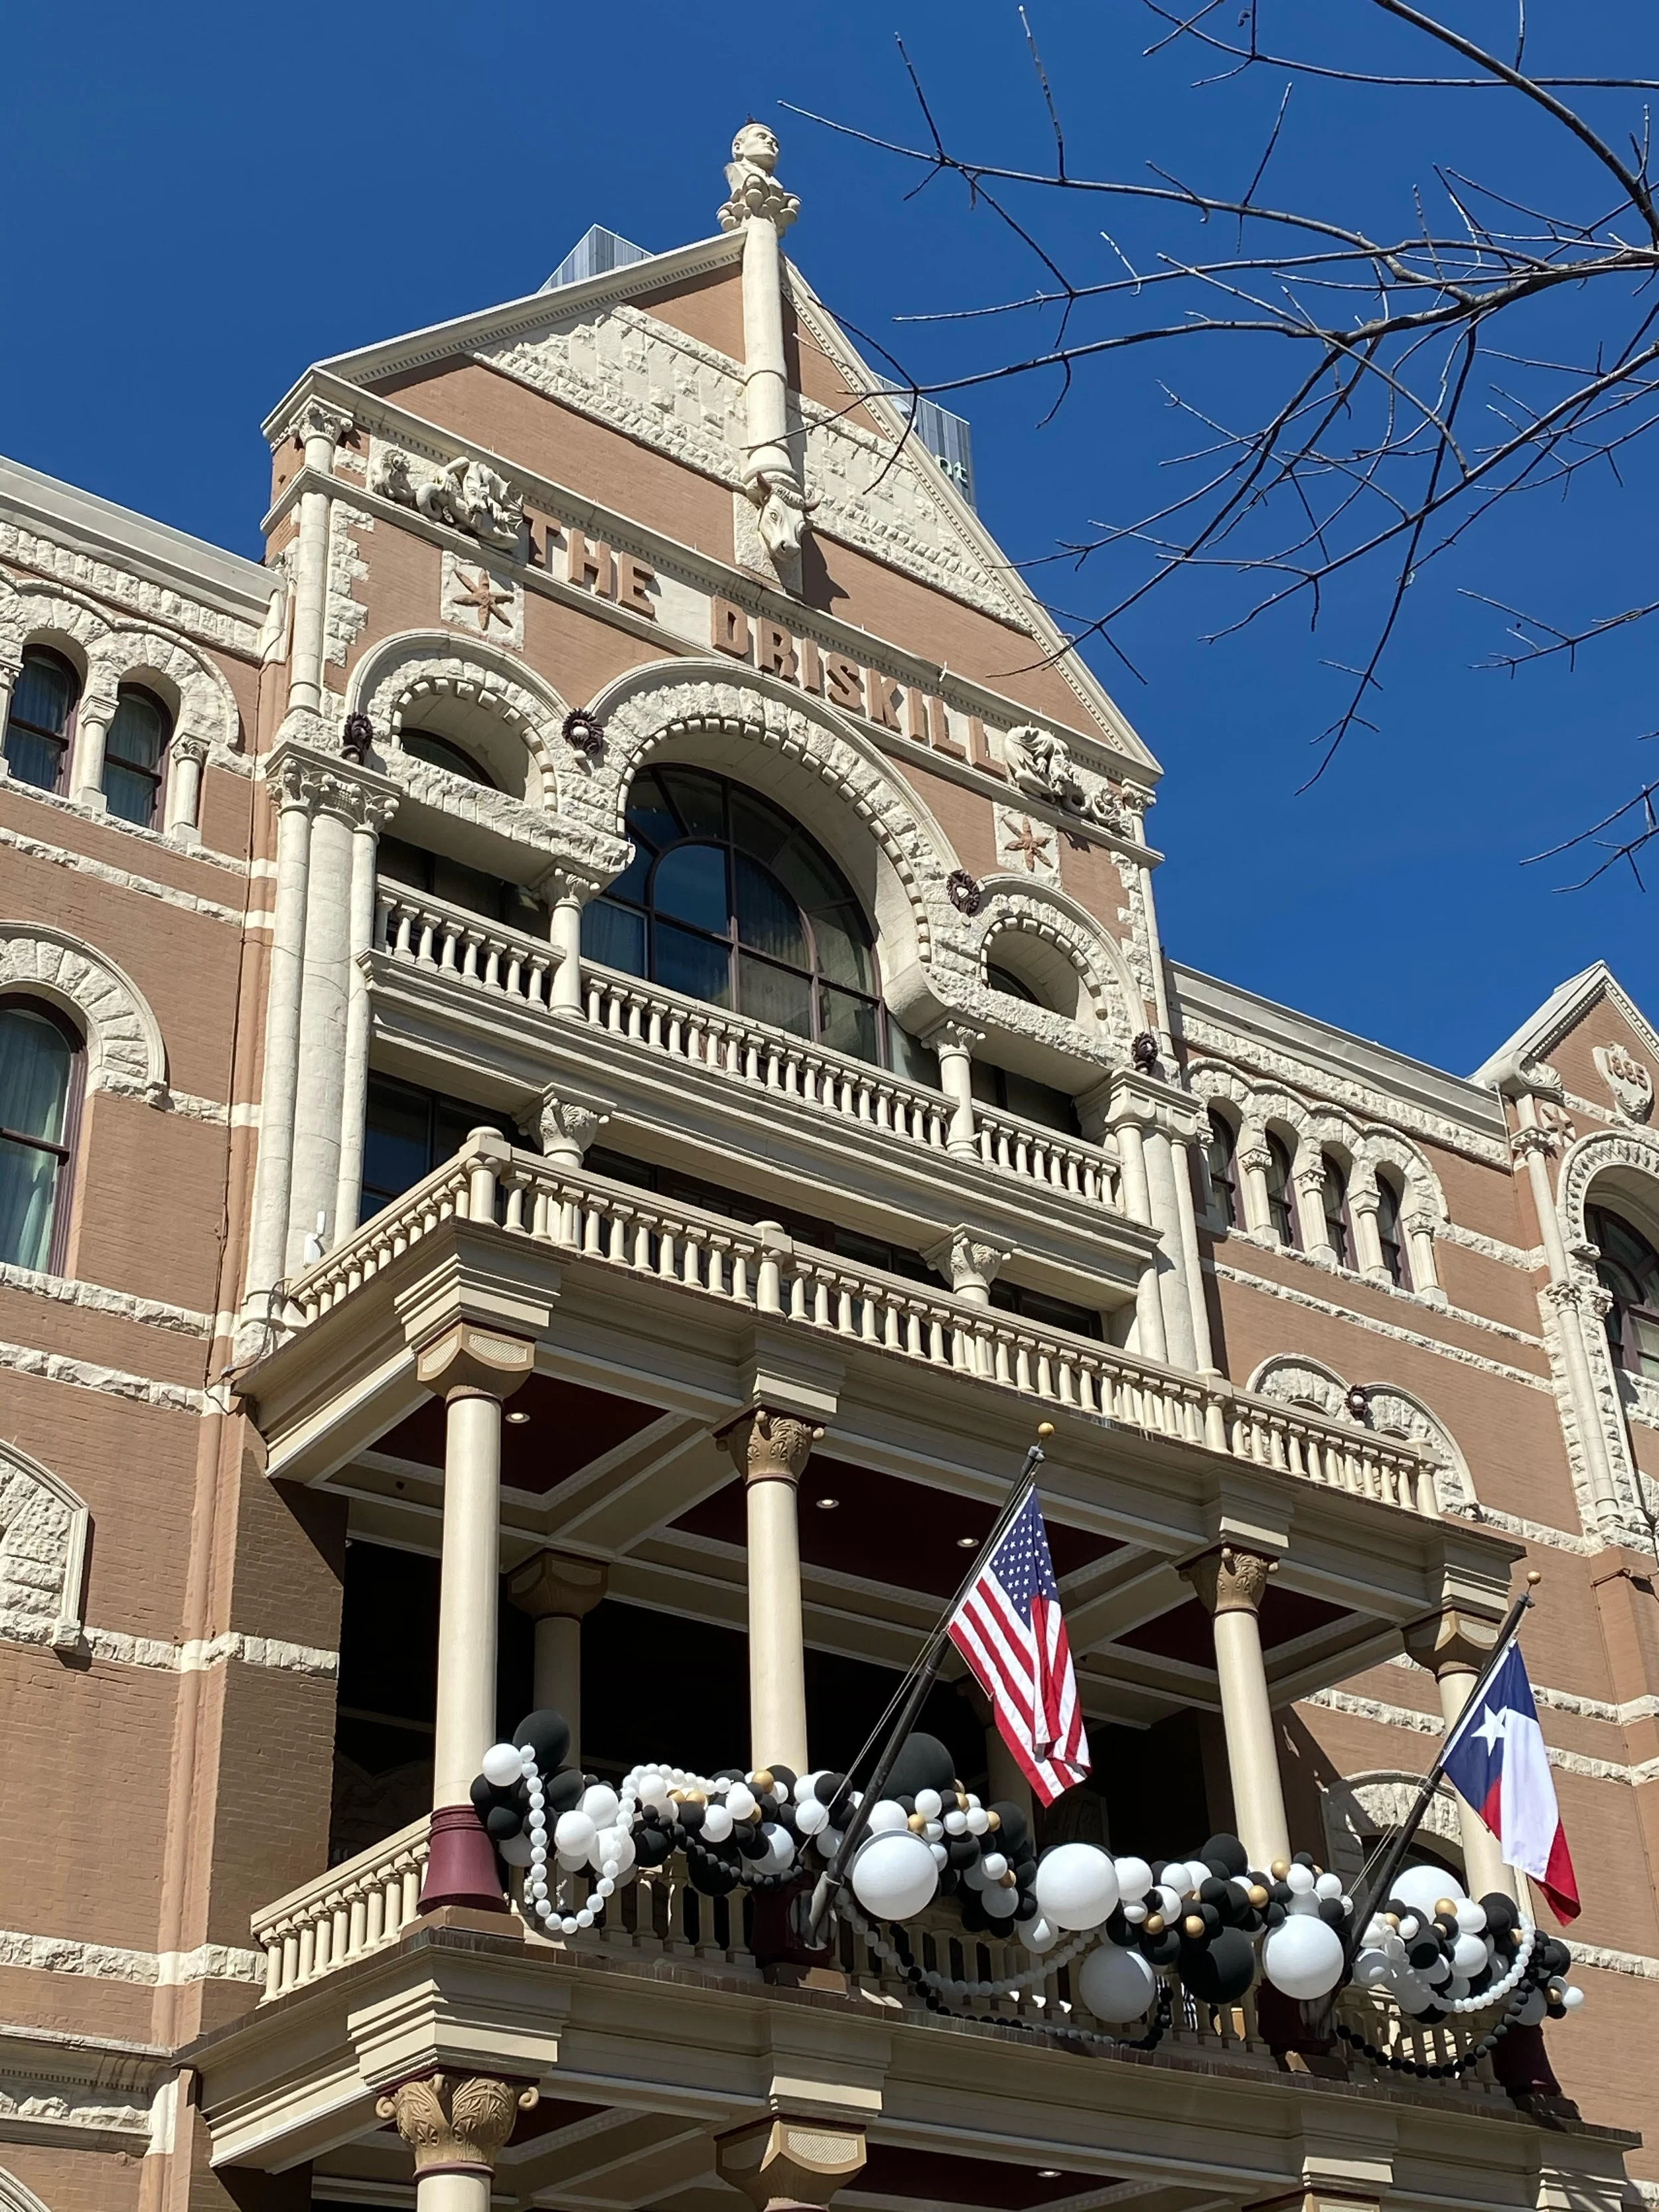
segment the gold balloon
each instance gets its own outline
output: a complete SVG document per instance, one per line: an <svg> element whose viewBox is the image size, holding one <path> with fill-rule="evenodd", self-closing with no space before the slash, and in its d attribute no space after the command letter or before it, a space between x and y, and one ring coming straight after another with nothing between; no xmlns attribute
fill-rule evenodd
<svg viewBox="0 0 1659 2212"><path fill-rule="evenodd" d="M1195 1940L1202 1936L1206 1931L1206 1923L1200 1914L1188 1914L1182 1922L1182 1932L1188 1936Z"/></svg>
<svg viewBox="0 0 1659 2212"><path fill-rule="evenodd" d="M1018 1879L1012 1869L1007 1869L1000 1878L1000 1886L1006 1890L1018 1887Z"/></svg>
<svg viewBox="0 0 1659 2212"><path fill-rule="evenodd" d="M988 1809L988 1832L995 1832L1000 1831L1002 1826L1000 1814L994 1809Z"/></svg>
<svg viewBox="0 0 1659 2212"><path fill-rule="evenodd" d="M770 1770L761 1770L752 1777L751 1788L761 1792L770 1792L775 1788L775 1778Z"/></svg>
<svg viewBox="0 0 1659 2212"><path fill-rule="evenodd" d="M1164 1932L1166 1923L1161 1912L1152 1911L1148 1914L1143 1924L1145 1930L1148 1935L1156 1936Z"/></svg>
<svg viewBox="0 0 1659 2212"><path fill-rule="evenodd" d="M1247 1892L1250 1905L1257 1910L1264 1908L1269 1901L1270 1893L1266 1887L1258 1883L1252 1883Z"/></svg>
<svg viewBox="0 0 1659 2212"><path fill-rule="evenodd" d="M1270 1870L1275 1881L1283 1881L1288 1874L1291 1863L1287 1858L1279 1857L1272 1862Z"/></svg>
<svg viewBox="0 0 1659 2212"><path fill-rule="evenodd" d="M924 1832L927 1825L927 1818L918 1812L908 1816L907 1826L911 1832L920 1834Z"/></svg>
<svg viewBox="0 0 1659 2212"><path fill-rule="evenodd" d="M1444 1897L1437 1900L1434 1908L1434 1913L1436 1917L1443 1916L1455 1918L1457 1909L1455 1901Z"/></svg>

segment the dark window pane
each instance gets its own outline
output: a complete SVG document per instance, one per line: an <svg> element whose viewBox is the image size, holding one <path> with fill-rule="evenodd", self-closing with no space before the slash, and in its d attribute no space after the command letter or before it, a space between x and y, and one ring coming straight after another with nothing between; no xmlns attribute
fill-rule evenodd
<svg viewBox="0 0 1659 2212"><path fill-rule="evenodd" d="M939 1075L937 1054L913 1036L889 1015L887 1024L889 1066L896 1073L911 1080L937 1090L939 1086Z"/></svg>
<svg viewBox="0 0 1659 2212"><path fill-rule="evenodd" d="M653 855L648 847L636 842L634 857L626 868L608 887L608 896L641 906L646 902L648 880Z"/></svg>
<svg viewBox="0 0 1659 2212"><path fill-rule="evenodd" d="M9 729L4 747L10 776L21 782L49 791L56 789L59 780L60 765L65 749L61 743L21 728L14 721Z"/></svg>
<svg viewBox="0 0 1659 2212"><path fill-rule="evenodd" d="M722 848L708 844L688 844L674 848L658 862L653 879L652 899L657 911L691 923L714 934L724 935L729 927L726 855Z"/></svg>
<svg viewBox="0 0 1659 2212"><path fill-rule="evenodd" d="M61 1167L58 1153L0 1138L0 1262L44 1272L50 1265L57 1186Z"/></svg>
<svg viewBox="0 0 1659 2212"><path fill-rule="evenodd" d="M803 1036L811 1035L811 984L806 977L743 954L739 958L741 1012L749 1018L767 1023Z"/></svg>
<svg viewBox="0 0 1659 2212"><path fill-rule="evenodd" d="M522 1145L523 1138L503 1116L480 1106L457 1100L441 1098L434 1101L432 1151L427 1171L455 1155L465 1145L473 1129L489 1127L507 1139L509 1142Z"/></svg>
<svg viewBox="0 0 1659 2212"><path fill-rule="evenodd" d="M875 976L862 927L862 917L854 908L843 907L822 911L812 917L812 928L820 972L830 981L874 995Z"/></svg>
<svg viewBox="0 0 1659 2212"><path fill-rule="evenodd" d="M160 708L148 697L127 691L120 696L106 738L106 758L154 771L158 769L165 729L164 720Z"/></svg>
<svg viewBox="0 0 1659 2212"><path fill-rule="evenodd" d="M1074 1101L1069 1095L1008 1070L1003 1073L1004 1103L1007 1111L1048 1128L1074 1135L1080 1132Z"/></svg>
<svg viewBox="0 0 1659 2212"><path fill-rule="evenodd" d="M724 840L726 835L723 783L720 778L703 771L689 769L665 769L659 771L659 782L690 836Z"/></svg>
<svg viewBox="0 0 1659 2212"><path fill-rule="evenodd" d="M63 1141L74 1054L69 1041L52 1021L26 1008L13 1006L0 1012L0 1127L57 1145Z"/></svg>
<svg viewBox="0 0 1659 2212"><path fill-rule="evenodd" d="M493 779L469 754L448 740L433 733L405 730L399 735L403 750L416 758L478 784L493 785Z"/></svg>
<svg viewBox="0 0 1659 2212"><path fill-rule="evenodd" d="M11 718L46 734L63 734L74 695L74 685L67 670L54 659L37 652L27 652L12 694Z"/></svg>
<svg viewBox="0 0 1659 2212"><path fill-rule="evenodd" d="M378 872L394 882L422 891L431 889L432 854L398 839L383 836L379 841L376 865Z"/></svg>
<svg viewBox="0 0 1659 2212"><path fill-rule="evenodd" d="M548 907L524 885L508 882L502 884L499 912L501 919L507 925L525 933L544 939L550 934L550 915Z"/></svg>
<svg viewBox="0 0 1659 2212"><path fill-rule="evenodd" d="M798 832L793 840L781 851L773 863L774 872L797 902L810 915L824 908L854 904L850 886L825 856L820 854Z"/></svg>
<svg viewBox="0 0 1659 2212"><path fill-rule="evenodd" d="M643 916L602 900L592 901L583 910L581 920L581 950L586 959L641 977L647 973L646 956L646 927Z"/></svg>
<svg viewBox="0 0 1659 2212"><path fill-rule="evenodd" d="M732 843L740 851L745 851L769 867L781 849L795 833L795 824L773 805L756 795L733 785L729 790Z"/></svg>
<svg viewBox="0 0 1659 2212"><path fill-rule="evenodd" d="M860 1059L872 1061L879 1060L877 1010L873 1003L827 986L820 986L820 1035L822 1042L837 1050Z"/></svg>
<svg viewBox="0 0 1659 2212"><path fill-rule="evenodd" d="M655 848L677 841L681 833L679 823L669 807L654 772L647 769L636 775L630 787L627 808L627 821L629 835L643 838Z"/></svg>
<svg viewBox="0 0 1659 2212"><path fill-rule="evenodd" d="M652 971L655 980L672 989L723 1007L731 1006L730 957L728 948L663 921L654 925L654 959Z"/></svg>
<svg viewBox="0 0 1659 2212"><path fill-rule="evenodd" d="M986 969L988 985L991 989L1031 1004L1039 1003L1034 993L1012 972L988 962Z"/></svg>
<svg viewBox="0 0 1659 2212"><path fill-rule="evenodd" d="M433 856L432 888L434 896L452 904L494 920L500 917L505 887L500 879L437 853Z"/></svg>
<svg viewBox="0 0 1659 2212"><path fill-rule="evenodd" d="M427 1094L400 1084L374 1077L370 1079L365 1133L364 1194L362 1212L364 1219L396 1195L416 1183L428 1172L430 1142L430 1100Z"/></svg>
<svg viewBox="0 0 1659 2212"><path fill-rule="evenodd" d="M1100 1313L1019 1285L997 1279L989 1285L992 1307L1011 1312L1039 1326L1068 1330L1072 1333L1098 1339L1103 1334Z"/></svg>
<svg viewBox="0 0 1659 2212"><path fill-rule="evenodd" d="M139 826L149 827L154 818L158 785L155 777L112 762L106 762L103 789L109 813Z"/></svg>
<svg viewBox="0 0 1659 2212"><path fill-rule="evenodd" d="M734 894L738 939L746 946L803 969L811 969L811 952L799 908L775 878L746 854L738 852L734 860Z"/></svg>

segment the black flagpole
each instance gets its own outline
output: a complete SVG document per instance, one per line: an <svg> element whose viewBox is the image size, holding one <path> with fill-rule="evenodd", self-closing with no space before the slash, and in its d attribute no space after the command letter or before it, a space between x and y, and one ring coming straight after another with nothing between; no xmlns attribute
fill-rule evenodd
<svg viewBox="0 0 1659 2212"><path fill-rule="evenodd" d="M1030 1446L1019 1474L999 1516L924 1648L919 1671L862 1793L860 1802L843 1827L840 1844L813 1892L806 1929L807 1945L816 1945L823 1922L846 1880L847 1870L904 1741L911 1732L938 1676L946 1646L948 1624L1003 1536L1045 1455L1040 1440ZM1053 1424L1040 1424L1038 1439L1053 1436ZM842 1783L840 1796L844 1797L853 1784L850 1773Z"/></svg>
<svg viewBox="0 0 1659 2212"><path fill-rule="evenodd" d="M1504 1623L1492 1654L1472 1687L1457 1720L1444 1733L1442 1748L1425 1778L1414 1805L1389 1844L1364 1901L1357 1899L1344 1951L1344 1982L1363 1942L1364 1933L1378 1908L1387 1899L1407 1852L1425 1814L1443 1771L1448 1750L1466 1714L1475 1706L1512 1645L1523 1617L1534 1602L1531 1592L1542 1578L1535 1570L1528 1573L1527 1587L1514 1602Z"/></svg>

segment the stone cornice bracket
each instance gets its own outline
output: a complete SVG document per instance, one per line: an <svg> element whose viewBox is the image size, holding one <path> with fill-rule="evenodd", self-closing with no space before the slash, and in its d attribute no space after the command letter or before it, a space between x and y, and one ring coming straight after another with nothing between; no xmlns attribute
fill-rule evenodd
<svg viewBox="0 0 1659 2212"><path fill-rule="evenodd" d="M1130 1122L1146 1132L1158 1128L1176 1142L1193 1143L1207 1132L1208 1103L1170 1082L1133 1067L1122 1067L1077 1102L1086 1131L1092 1124L1115 1130Z"/></svg>
<svg viewBox="0 0 1659 2212"><path fill-rule="evenodd" d="M608 1566L603 1562L544 1549L532 1555L511 1572L507 1583L508 1596L514 1607L537 1620L556 1617L580 1620L603 1601L608 1590Z"/></svg>
<svg viewBox="0 0 1659 2212"><path fill-rule="evenodd" d="M836 2193L856 2178L866 2161L864 2130L822 2119L772 2114L715 2137L715 2168L720 2179L744 2194L756 2212L820 2212Z"/></svg>
<svg viewBox="0 0 1659 2212"><path fill-rule="evenodd" d="M406 2081L376 2101L378 2117L392 2121L413 2154L417 2182L440 2174L494 2175L495 2159L511 2134L519 2112L532 2110L538 2101L538 2089L490 2076L434 2074Z"/></svg>
<svg viewBox="0 0 1659 2212"><path fill-rule="evenodd" d="M813 1445L823 1437L824 1429L793 1415L775 1411L762 1404L748 1409L716 1433L746 1486L766 1481L783 1481L794 1487L804 1472Z"/></svg>
<svg viewBox="0 0 1659 2212"><path fill-rule="evenodd" d="M1407 1626L1402 1634L1406 1650L1410 1658L1438 1677L1445 1671L1480 1672L1492 1656L1500 1623L1455 1607L1449 1607Z"/></svg>
<svg viewBox="0 0 1659 2212"><path fill-rule="evenodd" d="M1277 1558L1224 1545L1178 1565L1176 1572L1191 1585L1211 1615L1232 1612L1259 1613L1269 1575L1278 1570Z"/></svg>

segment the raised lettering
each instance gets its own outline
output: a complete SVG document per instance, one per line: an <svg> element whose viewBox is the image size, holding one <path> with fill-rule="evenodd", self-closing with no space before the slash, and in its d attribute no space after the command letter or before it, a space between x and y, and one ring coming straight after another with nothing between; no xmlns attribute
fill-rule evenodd
<svg viewBox="0 0 1659 2212"><path fill-rule="evenodd" d="M862 713L864 706L861 672L857 665L838 653L825 655L824 665L829 683L828 696L832 705Z"/></svg>
<svg viewBox="0 0 1659 2212"><path fill-rule="evenodd" d="M711 633L713 645L718 649L740 660L749 660L750 654L750 637L749 619L744 609L718 597L713 599L711 606Z"/></svg>
<svg viewBox="0 0 1659 2212"><path fill-rule="evenodd" d="M823 675L820 653L817 642L809 637L799 641L800 671L799 680L804 689L811 693L821 695L823 689Z"/></svg>
<svg viewBox="0 0 1659 2212"><path fill-rule="evenodd" d="M872 720L897 734L900 727L896 711L899 696L897 689L890 679L872 669L865 674L866 712Z"/></svg>
<svg viewBox="0 0 1659 2212"><path fill-rule="evenodd" d="M573 525L568 532L567 580L570 584L592 590L608 599L615 597L613 561L610 548L599 541L587 541L582 532Z"/></svg>
<svg viewBox="0 0 1659 2212"><path fill-rule="evenodd" d="M757 625L757 666L763 672L772 674L789 682L796 682L797 661L795 641L788 632L774 621L762 617Z"/></svg>
<svg viewBox="0 0 1659 2212"><path fill-rule="evenodd" d="M990 775L1006 781L1007 772L1006 764L993 753L982 721L979 716L969 716L969 757L972 765Z"/></svg>
<svg viewBox="0 0 1659 2212"><path fill-rule="evenodd" d="M966 759L965 747L952 733L948 712L943 701L933 702L933 745L943 755L959 761Z"/></svg>
<svg viewBox="0 0 1659 2212"><path fill-rule="evenodd" d="M656 609L650 594L659 580L655 574L645 562L630 555L620 552L617 556L617 577L619 602L652 620L656 620Z"/></svg>

